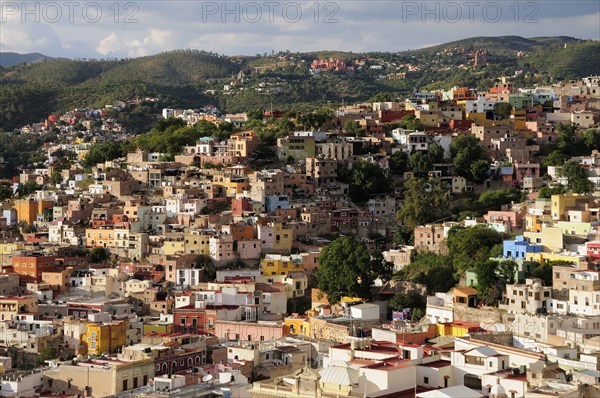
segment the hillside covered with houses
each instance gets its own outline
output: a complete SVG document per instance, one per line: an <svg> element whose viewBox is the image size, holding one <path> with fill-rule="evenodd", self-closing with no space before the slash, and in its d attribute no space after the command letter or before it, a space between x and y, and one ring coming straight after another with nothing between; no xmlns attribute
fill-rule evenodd
<svg viewBox="0 0 600 398"><path fill-rule="evenodd" d="M100 105L86 104L45 112L1 121L8 127L0 136L0 270L0 372L2 397L262 397L598 397L600 379L600 67L585 76L547 75L534 71L538 49L534 39L526 50L476 41L384 57L323 54L310 60L290 53L242 61L224 57L201 77L181 68L169 78L197 79L202 106L181 106L180 91L165 95L149 87ZM296 87L318 90L318 81L351 82L362 74L364 83L378 82L354 101L315 101L312 107L280 106L285 95L300 95ZM414 84L427 65L400 58L455 59L457 73L491 73L485 84ZM53 60L3 69L1 79L34 79L35 68L50 68ZM104 73L117 77L130 61L121 60L116 68L95 60L82 70L92 80ZM530 61L507 74L492 74L512 53ZM266 99L263 103L229 105L250 92ZM199 62L210 63L215 54L196 54ZM147 60L133 60L141 69Z"/></svg>

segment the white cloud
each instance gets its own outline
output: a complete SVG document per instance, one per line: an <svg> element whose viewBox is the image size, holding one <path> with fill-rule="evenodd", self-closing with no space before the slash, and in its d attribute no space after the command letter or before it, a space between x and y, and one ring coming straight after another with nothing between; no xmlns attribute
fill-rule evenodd
<svg viewBox="0 0 600 398"><path fill-rule="evenodd" d="M432 22L424 23L418 18L402 23L402 8L392 1L361 2L357 1L339 2L339 9L335 16L337 23L324 23L325 11L321 10L318 23L314 19L314 12L308 9L313 3L303 3L303 17L294 24L282 18L280 7L276 12L274 22L270 22L264 9L260 22L250 23L241 18L239 23L222 23L219 15L203 20L201 3L174 1L166 2L142 2L135 16L140 22L131 24L123 23L122 17L117 24L103 2L104 16L98 23L89 23L78 17L72 24L64 18L58 23L21 23L19 16L9 17L7 23L0 23L0 48L4 51L29 52L41 52L51 56L84 57L104 56L129 57L148 55L163 51L190 47L228 54L254 54L272 50L309 51L327 50L364 51L397 51L420 48L432 43L442 43L474 36L520 35L525 37L565 35L600 40L600 2L574 1L562 6L556 2L540 3L539 22L534 24L514 23L508 14L499 23L491 23L478 19L473 23L463 20L457 23Z"/></svg>
<svg viewBox="0 0 600 398"><path fill-rule="evenodd" d="M120 34L113 32L99 42L96 48L96 52L102 55L136 57L143 56L171 49L176 48L176 43L175 36L172 32L158 29L149 29L147 36L140 38L122 38L130 35Z"/></svg>
<svg viewBox="0 0 600 398"><path fill-rule="evenodd" d="M123 43L119 37L116 32L112 32L111 34L100 41L97 46L96 51L102 55L115 54L122 51L124 47Z"/></svg>

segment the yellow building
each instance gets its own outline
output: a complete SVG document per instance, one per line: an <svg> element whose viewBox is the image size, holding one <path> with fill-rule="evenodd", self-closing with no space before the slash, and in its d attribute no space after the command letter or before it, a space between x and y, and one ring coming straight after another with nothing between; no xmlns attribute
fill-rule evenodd
<svg viewBox="0 0 600 398"><path fill-rule="evenodd" d="M273 250L279 252L290 252L292 248L293 242L294 233L292 228L283 227L283 223L279 222L273 222L273 235L275 238L273 244Z"/></svg>
<svg viewBox="0 0 600 398"><path fill-rule="evenodd" d="M88 323L86 326L86 331L81 340L87 347L87 354L100 355L104 353L113 353L120 347L126 345L127 341L126 337L127 335L128 324L127 320L121 320L108 323Z"/></svg>
<svg viewBox="0 0 600 398"><path fill-rule="evenodd" d="M529 242L541 245L543 246L543 252L560 252L563 248L563 234L561 228L551 227L543 227L540 232L535 232L527 231L523 233L524 237L528 239Z"/></svg>
<svg viewBox="0 0 600 398"><path fill-rule="evenodd" d="M465 119L473 121L477 125L486 127L490 127L494 125L497 126L506 126L511 124L511 119L493 120L485 118L487 116L485 112L470 112L466 114Z"/></svg>
<svg viewBox="0 0 600 398"><path fill-rule="evenodd" d="M4 265L7 264L11 264L11 258L14 253L24 248L23 242L14 242L10 243L0 243L0 264Z"/></svg>
<svg viewBox="0 0 600 398"><path fill-rule="evenodd" d="M533 138L533 131L527 130L526 125L526 109L519 109L517 110L513 110L512 114L512 118L514 125L514 129L523 131L525 138Z"/></svg>
<svg viewBox="0 0 600 398"><path fill-rule="evenodd" d="M166 255L184 254L186 251L186 245L184 239L166 239L163 244L163 254Z"/></svg>
<svg viewBox="0 0 600 398"><path fill-rule="evenodd" d="M267 254L261 262L262 275L268 276L279 275L286 275L290 272L297 271L303 271L303 267L301 262L294 262L290 256L286 256L275 254Z"/></svg>
<svg viewBox="0 0 600 398"><path fill-rule="evenodd" d="M450 335L456 337L462 337L472 332L476 332L480 330L480 327L478 323L474 323L457 321L452 323L442 323L436 324L436 333L440 336Z"/></svg>
<svg viewBox="0 0 600 398"><path fill-rule="evenodd" d="M560 229L564 235L569 235L573 236L574 235L587 238L588 234L593 233L593 228L591 222L574 222L560 221L555 223L555 227Z"/></svg>
<svg viewBox="0 0 600 398"><path fill-rule="evenodd" d="M258 138L253 131L240 132L242 133L233 134L229 137L227 145L228 156L246 157L251 153L257 149L259 144Z"/></svg>
<svg viewBox="0 0 600 398"><path fill-rule="evenodd" d="M222 187L225 192L226 196L235 196L244 192L250 190L250 185L249 180L246 176L228 175L223 174L219 175L215 175L213 181L213 185Z"/></svg>
<svg viewBox="0 0 600 398"><path fill-rule="evenodd" d="M553 220L566 220L567 210L576 208L578 203L586 203L590 200L586 196L572 193L571 194L557 195L552 195L551 200L551 213Z"/></svg>
<svg viewBox="0 0 600 398"><path fill-rule="evenodd" d="M209 243L211 235L204 233L189 233L185 234L184 233L185 251L186 254L195 254L210 255L210 247Z"/></svg>
<svg viewBox="0 0 600 398"><path fill-rule="evenodd" d="M310 337L310 323L308 317L304 316L291 316L284 319L284 331L285 335L296 335L301 336Z"/></svg>
<svg viewBox="0 0 600 398"><path fill-rule="evenodd" d="M534 261L540 264L543 264L548 261L563 261L570 262L578 265L581 261L585 261L585 256L581 255L573 255L554 253L549 253L543 252L541 253L526 253L526 261Z"/></svg>
<svg viewBox="0 0 600 398"><path fill-rule="evenodd" d="M151 333L164 334L168 334L173 333L173 324L169 322L153 321L154 322L145 323L143 326L143 336Z"/></svg>

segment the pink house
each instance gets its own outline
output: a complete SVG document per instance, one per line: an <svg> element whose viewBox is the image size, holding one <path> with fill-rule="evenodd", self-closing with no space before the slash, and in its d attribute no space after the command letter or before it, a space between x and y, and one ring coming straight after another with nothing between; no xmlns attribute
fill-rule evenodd
<svg viewBox="0 0 600 398"><path fill-rule="evenodd" d="M284 323L279 321L260 321L257 323L226 321L217 320L215 326L215 335L220 338L224 338L228 340L264 341L267 341L282 338L284 335Z"/></svg>
<svg viewBox="0 0 600 398"><path fill-rule="evenodd" d="M237 240L237 251L239 254L241 259L257 259L261 258L261 254L262 246L260 239L255 239L251 240Z"/></svg>
<svg viewBox="0 0 600 398"><path fill-rule="evenodd" d="M489 211L484 217L487 223L499 223L507 225L510 225L511 229L516 229L520 228L523 222L523 212L509 211Z"/></svg>
<svg viewBox="0 0 600 398"><path fill-rule="evenodd" d="M524 177L540 177L540 164L536 163L517 163L514 165L516 177L517 181L522 181Z"/></svg>

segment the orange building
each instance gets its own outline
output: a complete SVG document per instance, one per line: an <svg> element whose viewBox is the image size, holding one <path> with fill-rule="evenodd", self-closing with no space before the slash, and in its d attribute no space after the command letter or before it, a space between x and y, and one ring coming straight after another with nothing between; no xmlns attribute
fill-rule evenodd
<svg viewBox="0 0 600 398"><path fill-rule="evenodd" d="M241 223L239 224L234 224L226 225L222 227L222 231L228 234L232 235L234 240L251 240L255 238L254 226Z"/></svg>
<svg viewBox="0 0 600 398"><path fill-rule="evenodd" d="M42 272L42 281L47 284L51 285L54 289L55 286L58 292L63 293L68 290L69 286L68 281L73 269L71 266L63 270L50 270Z"/></svg>
<svg viewBox="0 0 600 398"><path fill-rule="evenodd" d="M17 213L17 218L19 222L23 222L28 224L32 224L36 219L38 215L43 213L45 209L52 209L54 205L54 202L49 200L35 200L32 199L28 200L16 200L14 205Z"/></svg>
<svg viewBox="0 0 600 398"><path fill-rule="evenodd" d="M111 225L106 227L94 228L88 228L85 230L86 246L91 248L92 247L115 248L115 239L114 241L115 232Z"/></svg>
<svg viewBox="0 0 600 398"><path fill-rule="evenodd" d="M12 261L13 271L20 275L21 282L42 282L42 273L55 270L57 263L56 257L52 256L36 256L32 255L30 256L13 256Z"/></svg>

